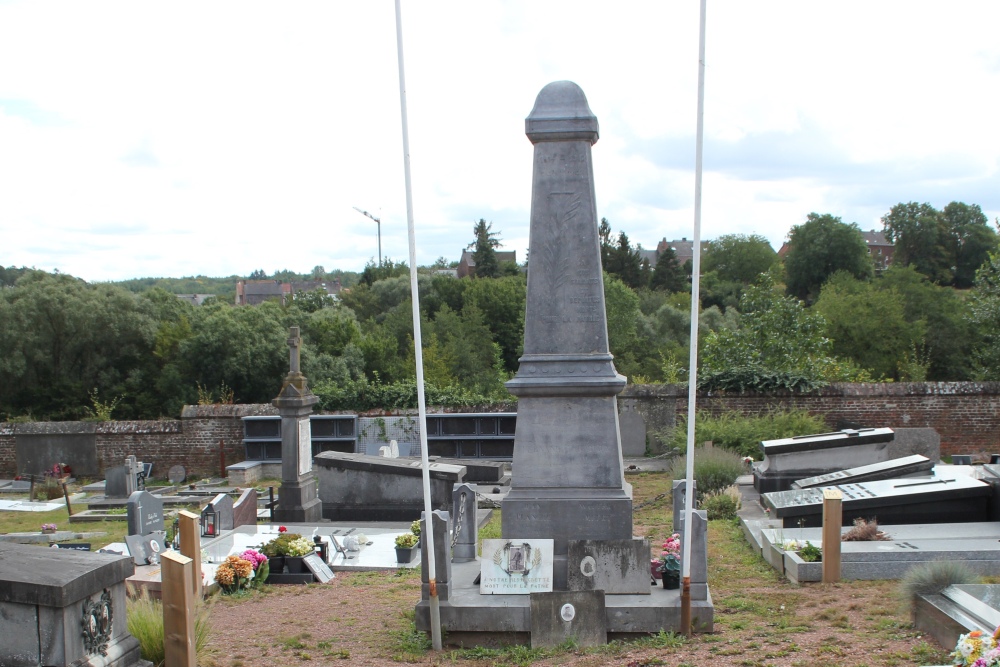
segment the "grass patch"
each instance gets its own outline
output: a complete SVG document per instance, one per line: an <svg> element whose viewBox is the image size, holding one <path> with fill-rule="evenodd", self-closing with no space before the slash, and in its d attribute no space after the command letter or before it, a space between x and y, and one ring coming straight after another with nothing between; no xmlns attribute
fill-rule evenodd
<svg viewBox="0 0 1000 667"><path fill-rule="evenodd" d="M733 485L745 469L741 456L725 449L714 448L696 448L694 456L694 474L696 487L699 497L703 498L719 492ZM676 480L686 478L686 455L674 460L670 470L671 477Z"/></svg>
<svg viewBox="0 0 1000 667"><path fill-rule="evenodd" d="M126 604L127 630L139 641L141 657L153 663L154 667L160 667L164 662L164 639L163 610L161 601L151 598L144 587L137 591L132 588ZM195 618L195 648L199 664L207 664L211 653L208 644L210 635L209 612L208 605L204 603L198 605Z"/></svg>
<svg viewBox="0 0 1000 667"><path fill-rule="evenodd" d="M806 410L774 410L754 417L749 417L737 412L727 412L717 416L702 412L697 413L695 428L695 443L710 441L715 445L737 453L740 457L747 456L759 458L761 454L759 443L763 440L778 439L797 435L821 433L828 430L822 418L811 416ZM686 417L679 417L675 428L659 435L662 440L682 452L686 451Z"/></svg>

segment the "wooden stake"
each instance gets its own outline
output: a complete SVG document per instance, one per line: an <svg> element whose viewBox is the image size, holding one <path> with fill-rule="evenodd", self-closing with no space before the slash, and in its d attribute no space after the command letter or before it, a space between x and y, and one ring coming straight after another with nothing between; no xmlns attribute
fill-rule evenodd
<svg viewBox="0 0 1000 667"><path fill-rule="evenodd" d="M193 594L192 580L194 576L195 561L187 557L167 550L161 557L162 597L164 621L164 647L165 667L197 667L194 623L196 599Z"/></svg>
<svg viewBox="0 0 1000 667"><path fill-rule="evenodd" d="M201 600L203 594L202 590L203 580L201 562L200 531L200 516L186 510L180 510L178 514L178 526L180 549L181 554L194 561L194 579L192 583L192 591L196 600Z"/></svg>
<svg viewBox="0 0 1000 667"><path fill-rule="evenodd" d="M822 583L834 583L840 581L841 571L841 537L842 515L842 492L836 488L824 488L823 493L822 557Z"/></svg>
<svg viewBox="0 0 1000 667"><path fill-rule="evenodd" d="M68 515L70 518L73 514L70 500L67 487L67 482L65 478L60 480L65 500Z"/></svg>

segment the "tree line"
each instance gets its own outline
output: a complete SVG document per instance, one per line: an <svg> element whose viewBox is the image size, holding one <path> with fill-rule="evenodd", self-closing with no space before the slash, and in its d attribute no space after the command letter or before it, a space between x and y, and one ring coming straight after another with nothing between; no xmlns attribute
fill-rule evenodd
<svg viewBox="0 0 1000 667"><path fill-rule="evenodd" d="M291 301L239 307L217 298L195 308L155 284L90 284L68 275L18 268L0 269L0 419L76 419L97 417L113 404L115 419L177 416L184 404L211 402L269 402L277 393L287 369L287 329L299 325L303 335L302 366L326 410L407 406L415 395L409 272L405 264L387 259L369 263L361 274L331 274L317 266L309 276L341 276L352 285L335 300L322 293L297 293ZM996 234L978 207L953 202L938 213L927 204L899 204L882 219L896 246L896 260L888 270L875 272L859 227L829 215L811 214L791 231L783 262L764 237L728 234L707 243L702 266L699 355L701 384L718 389L808 389L833 381L895 381L996 379L1000 363L1000 270ZM495 262L500 236L482 219L474 224L472 244L477 268L475 277L461 280L426 268L419 275L425 377L433 400L461 406L512 400L502 384L516 372L522 344L527 268ZM622 231L613 240L609 222L602 219L600 231L610 346L618 369L634 383L686 381L690 322L690 273L668 248L651 268Z"/></svg>

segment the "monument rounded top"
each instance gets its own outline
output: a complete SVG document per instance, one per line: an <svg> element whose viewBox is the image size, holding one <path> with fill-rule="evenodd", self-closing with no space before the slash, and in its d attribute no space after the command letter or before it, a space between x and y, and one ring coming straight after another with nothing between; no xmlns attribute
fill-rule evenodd
<svg viewBox="0 0 1000 667"><path fill-rule="evenodd" d="M548 84L539 92L532 110L525 122L526 133L533 144L542 141L563 141L586 140L592 144L597 142L599 134L598 121L590 109L584 91L573 81L557 81Z"/></svg>

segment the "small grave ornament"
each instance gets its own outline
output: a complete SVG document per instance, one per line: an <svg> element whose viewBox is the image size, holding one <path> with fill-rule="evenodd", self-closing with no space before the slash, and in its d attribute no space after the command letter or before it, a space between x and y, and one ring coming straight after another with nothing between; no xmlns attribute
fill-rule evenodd
<svg viewBox="0 0 1000 667"><path fill-rule="evenodd" d="M112 633L113 609L111 594L109 589L105 589L98 601L88 600L83 603L83 616L82 620L84 645L89 654L98 654L106 656L108 644Z"/></svg>
<svg viewBox="0 0 1000 667"><path fill-rule="evenodd" d="M217 513L209 507L206 507L201 516L202 537L215 537L218 533Z"/></svg>

